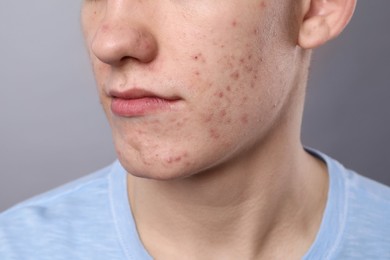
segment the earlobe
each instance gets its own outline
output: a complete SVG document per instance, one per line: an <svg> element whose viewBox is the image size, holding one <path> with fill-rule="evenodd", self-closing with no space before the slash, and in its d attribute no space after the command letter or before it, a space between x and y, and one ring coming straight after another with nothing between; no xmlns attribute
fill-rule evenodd
<svg viewBox="0 0 390 260"><path fill-rule="evenodd" d="M338 36L342 32L352 17L356 4L356 0L304 0L303 10L302 14L303 20L302 20L299 32L298 44L301 48L308 49L313 49Z"/></svg>

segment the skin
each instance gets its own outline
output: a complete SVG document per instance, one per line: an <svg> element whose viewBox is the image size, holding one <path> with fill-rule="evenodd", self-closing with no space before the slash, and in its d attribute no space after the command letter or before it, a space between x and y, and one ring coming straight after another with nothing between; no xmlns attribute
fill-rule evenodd
<svg viewBox="0 0 390 260"><path fill-rule="evenodd" d="M102 103L112 128L115 143L120 161L128 171L135 175L155 179L171 179L193 175L230 160L260 141L269 133L273 125L288 108L284 106L292 91L295 71L291 69L291 64L298 63L296 46L286 39L289 35L272 35L288 25L287 23L271 23L271 17L278 8L283 8L287 16L288 6L273 5L265 9L265 2L249 1L247 5L242 5L237 1L215 3L186 1L185 2L167 1L156 4L141 4L136 1L88 1L85 5L84 23L86 39L92 57ZM126 89L136 87L171 96L179 96L182 100L180 107L173 111L163 112L136 118L119 118L114 116L110 110L111 99L107 96L110 89ZM135 47L137 40L142 41L149 49ZM135 39L134 33L143 35L142 39ZM128 35L130 39L116 40L124 35ZM142 16L154 18L143 22ZM139 26L125 26L133 23L140 23ZM106 13L100 11L107 5ZM241 13L250 14L243 17L239 17ZM178 67L182 68L178 74ZM128 58L120 61L124 57Z"/></svg>
<svg viewBox="0 0 390 260"><path fill-rule="evenodd" d="M83 31L95 74L101 101L112 129L114 142L120 162L128 172L128 190L132 210L142 242L151 255L157 259L181 259L184 254L190 259L241 259L300 258L309 248L318 230L325 205L328 186L325 164L304 152L300 140L300 129L310 52L298 46L317 44L309 32L319 24L315 21L305 27L306 34L300 32L300 22L305 15L301 10L310 7L310 1L263 0L187 1L85 0L82 13ZM112 90L125 90L130 88L142 88L160 95L178 97L179 101L169 109L135 117L120 117L113 114L110 108L112 99L108 93ZM328 31L324 31L320 40L325 40Z"/></svg>

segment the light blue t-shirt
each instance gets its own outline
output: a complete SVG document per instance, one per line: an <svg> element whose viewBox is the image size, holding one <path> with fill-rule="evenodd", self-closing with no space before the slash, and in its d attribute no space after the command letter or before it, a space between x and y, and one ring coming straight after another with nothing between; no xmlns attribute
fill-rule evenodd
<svg viewBox="0 0 390 260"><path fill-rule="evenodd" d="M103 260L126 259L139 260L152 259L140 241L129 205L126 188L126 173L119 163L114 164L93 174L22 203L0 214L0 260L65 260L84 259ZM327 164L330 178L329 193L323 220L315 241L303 259L366 259L390 259L390 188L361 176L345 168L337 162L323 154L317 153Z"/></svg>

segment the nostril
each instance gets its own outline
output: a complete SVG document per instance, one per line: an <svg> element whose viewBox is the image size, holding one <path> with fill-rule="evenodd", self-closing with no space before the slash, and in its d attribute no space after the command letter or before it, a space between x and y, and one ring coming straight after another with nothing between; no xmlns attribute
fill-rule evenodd
<svg viewBox="0 0 390 260"><path fill-rule="evenodd" d="M156 57L158 48L157 47L157 41L152 33L137 25L132 25L113 27L107 24L103 24L97 31L93 40L91 48L95 56L100 60L105 63L113 65L114 64L121 63L127 60L136 60L140 62L147 63L152 61Z"/></svg>

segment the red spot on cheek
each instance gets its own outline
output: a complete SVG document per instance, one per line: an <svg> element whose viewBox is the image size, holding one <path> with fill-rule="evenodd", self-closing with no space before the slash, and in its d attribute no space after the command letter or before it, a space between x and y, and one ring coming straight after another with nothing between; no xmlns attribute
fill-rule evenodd
<svg viewBox="0 0 390 260"><path fill-rule="evenodd" d="M231 91L231 87L229 86L227 86L226 89L229 93Z"/></svg>
<svg viewBox="0 0 390 260"><path fill-rule="evenodd" d="M236 27L237 25L237 21L235 20L233 20L231 24L233 26L231 27Z"/></svg>
<svg viewBox="0 0 390 260"><path fill-rule="evenodd" d="M236 80L238 80L240 76L240 75L238 71L234 72L229 76L233 79Z"/></svg>
<svg viewBox="0 0 390 260"><path fill-rule="evenodd" d="M192 58L194 61L199 61L203 63L207 62L206 61L202 54L203 53L200 53L193 55Z"/></svg>
<svg viewBox="0 0 390 260"><path fill-rule="evenodd" d="M263 9L267 7L267 3L265 1L261 1L260 4L260 8Z"/></svg>
<svg viewBox="0 0 390 260"><path fill-rule="evenodd" d="M221 117L225 117L227 113L225 109L221 111L220 114Z"/></svg>
<svg viewBox="0 0 390 260"><path fill-rule="evenodd" d="M109 26L107 25L103 25L101 28L103 32L105 32L109 31Z"/></svg>
<svg viewBox="0 0 390 260"><path fill-rule="evenodd" d="M244 114L246 115L244 115L241 117L241 121L243 124L247 124L248 122L248 115Z"/></svg>
<svg viewBox="0 0 390 260"><path fill-rule="evenodd" d="M194 73L197 77L198 75L199 77L200 73L199 71L195 71Z"/></svg>
<svg viewBox="0 0 390 260"><path fill-rule="evenodd" d="M210 129L210 136L214 139L218 139L220 136L220 134L214 129Z"/></svg>
<svg viewBox="0 0 390 260"><path fill-rule="evenodd" d="M223 98L224 97L224 93L223 92L219 92L218 94L219 98Z"/></svg>
<svg viewBox="0 0 390 260"><path fill-rule="evenodd" d="M214 114L210 114L208 115L204 118L204 122L206 123L211 122L214 116Z"/></svg>

